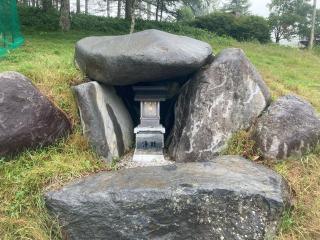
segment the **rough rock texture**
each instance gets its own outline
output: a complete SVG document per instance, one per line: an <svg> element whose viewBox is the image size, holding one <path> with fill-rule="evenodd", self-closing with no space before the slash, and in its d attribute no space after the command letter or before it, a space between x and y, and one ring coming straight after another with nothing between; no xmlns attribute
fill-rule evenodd
<svg viewBox="0 0 320 240"><path fill-rule="evenodd" d="M266 107L270 100L270 95L268 89L256 69L249 61L241 49L227 49L222 51L212 63L206 68L200 70L184 87L175 106L175 123L170 138L169 153L177 162L188 161L196 161L211 158L222 150L233 133L241 129L248 128Z"/></svg>
<svg viewBox="0 0 320 240"><path fill-rule="evenodd" d="M0 74L0 156L17 153L25 148L43 146L52 143L58 138L65 136L71 131L71 125L65 114L60 110L33 85L29 79L17 72L4 72Z"/></svg>
<svg viewBox="0 0 320 240"><path fill-rule="evenodd" d="M81 119L82 126L84 134L88 139L91 145L96 151L100 155L108 162L112 161L113 158L122 156L127 151L128 151L133 144L133 124L130 116L123 102L116 93L114 88L103 86L96 82L89 82L77 86L73 88L76 96Z"/></svg>
<svg viewBox="0 0 320 240"><path fill-rule="evenodd" d="M179 36L156 30L147 30L135 33L130 35L114 36L87 37L77 42L75 50L75 59L81 70L90 78L111 85L126 85L139 82L163 80L187 75L195 71L205 64L210 57L211 59L212 50L209 44L184 36Z"/></svg>
<svg viewBox="0 0 320 240"><path fill-rule="evenodd" d="M104 172L89 176L59 190L48 192L45 196L46 205L53 214L58 216L67 239L113 239L182 239L271 239L274 235L281 215L290 202L290 197L286 183L278 174L267 168L237 156L223 156L208 162L183 163L175 165L126 169L115 172Z"/></svg>
<svg viewBox="0 0 320 240"><path fill-rule="evenodd" d="M286 158L292 155L300 155L315 146L320 141L320 120L312 106L304 100L296 96L289 95L280 98L271 104L267 111L261 116L254 127L253 136L256 142L257 146L261 151L264 157L272 159L281 159Z"/></svg>

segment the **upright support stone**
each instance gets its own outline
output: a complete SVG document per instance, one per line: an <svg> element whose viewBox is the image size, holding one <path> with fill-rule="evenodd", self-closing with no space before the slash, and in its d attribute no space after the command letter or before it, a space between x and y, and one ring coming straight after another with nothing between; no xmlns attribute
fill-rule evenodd
<svg viewBox="0 0 320 240"><path fill-rule="evenodd" d="M84 135L88 138L90 144L99 155L102 156L105 161L109 163L115 158L121 157L126 152L130 150L133 142L133 125L132 120L121 98L116 93L115 89L110 86L104 86L96 82L89 82L73 87L77 101Z"/></svg>

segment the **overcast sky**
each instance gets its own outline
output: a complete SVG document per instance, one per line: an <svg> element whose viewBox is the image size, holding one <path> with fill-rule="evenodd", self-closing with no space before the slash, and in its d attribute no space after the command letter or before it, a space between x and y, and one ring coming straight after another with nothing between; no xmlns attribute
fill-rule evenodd
<svg viewBox="0 0 320 240"><path fill-rule="evenodd" d="M266 17L270 14L269 13L267 5L268 4L272 1L270 0L251 0L251 6L250 10L253 14L262 16Z"/></svg>
<svg viewBox="0 0 320 240"><path fill-rule="evenodd" d="M253 14L262 16L267 17L269 14L269 10L267 6L271 1L272 0L249 0L251 4L251 6L250 10L252 13ZM320 6L318 4L317 8L319 8ZM223 0L223 2L227 2L224 0ZM320 2L319 1L319 0L318 1L318 3Z"/></svg>

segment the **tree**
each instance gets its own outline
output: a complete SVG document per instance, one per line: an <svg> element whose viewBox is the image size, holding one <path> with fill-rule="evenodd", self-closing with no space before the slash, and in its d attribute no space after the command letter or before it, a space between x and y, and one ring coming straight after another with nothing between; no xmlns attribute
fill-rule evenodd
<svg viewBox="0 0 320 240"><path fill-rule="evenodd" d="M130 20L132 19L132 11L134 3L135 0L125 0L125 19Z"/></svg>
<svg viewBox="0 0 320 240"><path fill-rule="evenodd" d="M195 17L195 16L191 8L187 6L184 6L179 9L178 8L177 14L177 18L176 16L177 21L190 21L194 19Z"/></svg>
<svg viewBox="0 0 320 240"><path fill-rule="evenodd" d="M150 0L147 2L147 20L151 20L151 5Z"/></svg>
<svg viewBox="0 0 320 240"><path fill-rule="evenodd" d="M45 11L47 11L52 8L52 1L50 0L42 0L42 9Z"/></svg>
<svg viewBox="0 0 320 240"><path fill-rule="evenodd" d="M236 16L249 15L250 11L249 13L250 4L248 0L229 0L229 2L228 3L224 5L223 10L227 12L230 12L236 15Z"/></svg>
<svg viewBox="0 0 320 240"><path fill-rule="evenodd" d="M312 49L313 47L315 32L315 26L317 9L316 8L317 4L317 0L314 0L313 4L313 8L312 21L311 30L309 42L309 49Z"/></svg>
<svg viewBox="0 0 320 240"><path fill-rule="evenodd" d="M131 5L131 9L129 10L131 10L130 14L131 18L130 33L131 35L134 31L135 27L135 20L136 16L135 13L137 2L139 0L132 0Z"/></svg>
<svg viewBox="0 0 320 240"><path fill-rule="evenodd" d="M61 0L60 17L59 25L63 31L69 31L70 29L71 24L70 21L70 4L69 0Z"/></svg>
<svg viewBox="0 0 320 240"><path fill-rule="evenodd" d="M218 9L219 3L220 5L220 0L182 0L183 6L178 8L180 9L184 7L189 7L192 11L195 17L196 16L202 16L207 15L213 12ZM177 14L180 14L178 11Z"/></svg>
<svg viewBox="0 0 320 240"><path fill-rule="evenodd" d="M299 24L306 19L305 13L306 14L307 4L305 0L272 0L271 4L269 5L270 13L268 20L269 20L269 24L274 36L276 43L279 43L281 39L289 40L293 37L297 35L299 30Z"/></svg>
<svg viewBox="0 0 320 240"><path fill-rule="evenodd" d="M80 0L77 0L76 3L76 13L79 14L80 12Z"/></svg>
<svg viewBox="0 0 320 240"><path fill-rule="evenodd" d="M122 6L122 1L120 0L118 0L117 13L117 17L120 18L121 16L121 6L122 8L121 4Z"/></svg>
<svg viewBox="0 0 320 240"><path fill-rule="evenodd" d="M85 14L88 14L88 1L90 0L85 0Z"/></svg>

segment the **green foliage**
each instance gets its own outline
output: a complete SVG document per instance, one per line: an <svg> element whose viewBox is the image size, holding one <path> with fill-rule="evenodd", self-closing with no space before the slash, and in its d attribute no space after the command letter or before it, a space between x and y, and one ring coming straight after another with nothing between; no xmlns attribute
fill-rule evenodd
<svg viewBox="0 0 320 240"><path fill-rule="evenodd" d="M209 14L218 9L220 2L220 0L209 0L211 1L205 0L182 0L183 6L191 9L193 13L194 16L201 16Z"/></svg>
<svg viewBox="0 0 320 240"><path fill-rule="evenodd" d="M71 14L71 29L86 32L90 32L94 31L100 35L104 34L111 35L117 35L130 33L129 32L131 22L129 20L123 19L103 17L81 14ZM183 23L149 21L138 19L136 18L135 31L141 31L147 29L156 29L178 34L181 34L196 38L201 38L209 41L213 39L228 42L233 41L231 38L221 38L216 36L216 34L203 29L196 28ZM28 7L29 8L21 8L20 14L22 21L22 26L26 29L32 29L38 31L44 31L59 30L59 19L58 12L52 9L45 14L41 9Z"/></svg>
<svg viewBox="0 0 320 240"><path fill-rule="evenodd" d="M71 17L71 29L76 30L94 31L101 32L106 32L111 35L118 34L123 34L128 33L128 32L130 28L130 21L125 19L111 18L90 15L80 14L72 14Z"/></svg>
<svg viewBox="0 0 320 240"><path fill-rule="evenodd" d="M270 42L270 31L268 23L263 17L257 16L244 16L239 18L237 35L236 39L243 41L248 41L257 40L261 43L265 43Z"/></svg>
<svg viewBox="0 0 320 240"><path fill-rule="evenodd" d="M60 29L59 24L59 12L53 9L48 10L45 14L42 9L29 7L19 7L19 12L21 21L22 29L32 29L44 31L55 31Z"/></svg>
<svg viewBox="0 0 320 240"><path fill-rule="evenodd" d="M269 24L272 31L275 39L277 43L282 39L290 40L293 37L297 35L300 31L302 32L306 25L308 21L308 15L310 15L311 7L305 0L273 0L269 6L270 11L269 20Z"/></svg>
<svg viewBox="0 0 320 240"><path fill-rule="evenodd" d="M224 11L235 14L237 16L248 15L249 13L250 4L248 0L229 0L229 2L224 5Z"/></svg>
<svg viewBox="0 0 320 240"><path fill-rule="evenodd" d="M305 10L305 17L300 19L302 20L298 22L298 27L297 25L298 30L297 35L302 39L309 39L310 37L311 27L312 23L312 14L313 10L311 6L309 5L308 9ZM316 12L315 32L315 35L319 37L317 38L320 38L320 12L319 8Z"/></svg>
<svg viewBox="0 0 320 240"><path fill-rule="evenodd" d="M195 17L195 16L191 8L186 6L181 7L177 12L177 16L176 17L177 21L179 21L184 22L193 20Z"/></svg>
<svg viewBox="0 0 320 240"><path fill-rule="evenodd" d="M237 17L233 14L217 12L206 16L201 17L197 17L194 21L190 23L192 26L214 32L221 36L230 36L240 41L246 41L257 40L262 43L270 42L270 32L269 28L268 23L263 17L255 16L243 16Z"/></svg>

